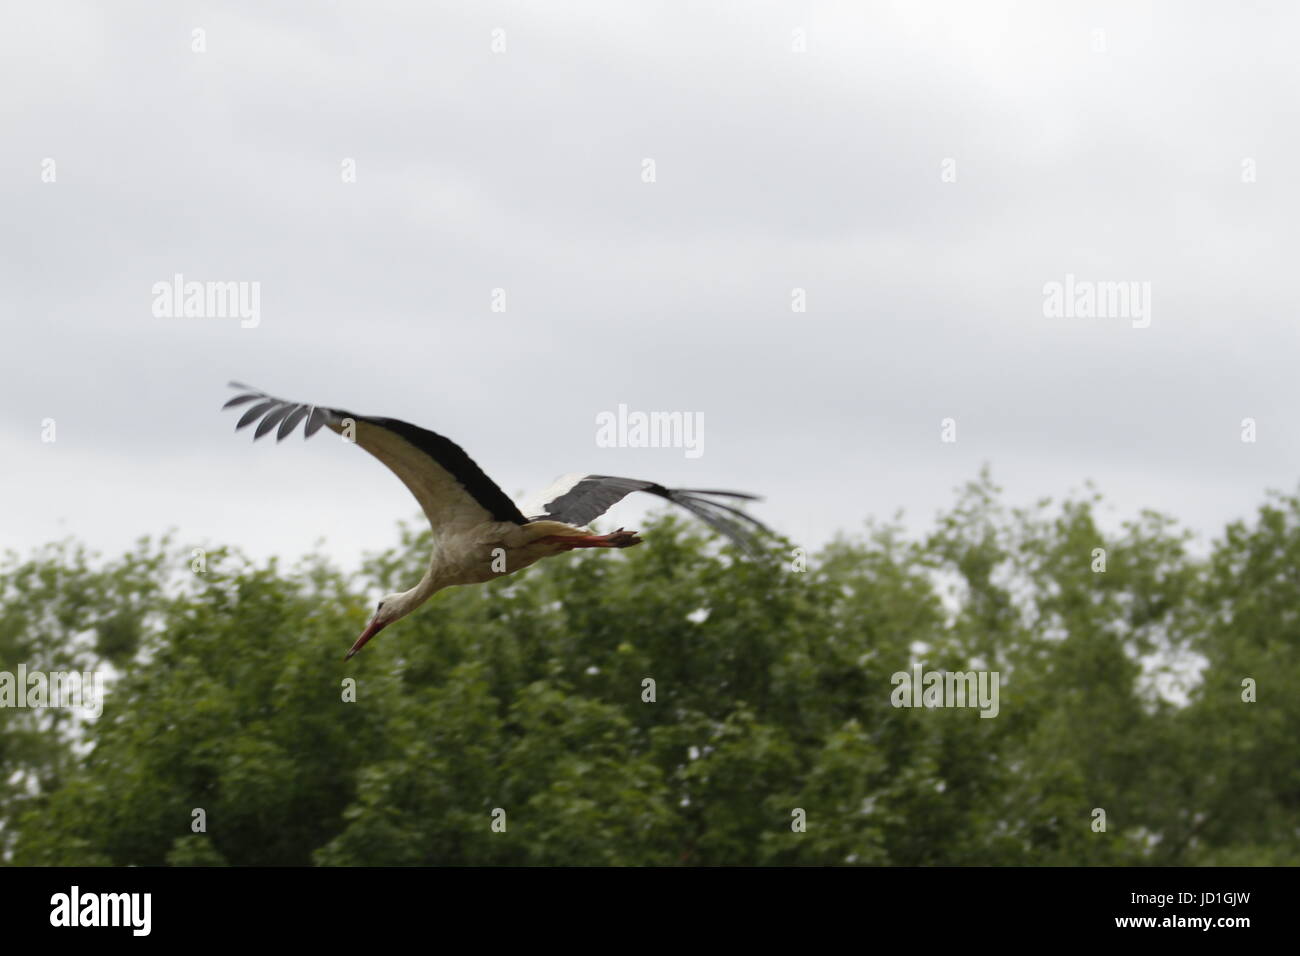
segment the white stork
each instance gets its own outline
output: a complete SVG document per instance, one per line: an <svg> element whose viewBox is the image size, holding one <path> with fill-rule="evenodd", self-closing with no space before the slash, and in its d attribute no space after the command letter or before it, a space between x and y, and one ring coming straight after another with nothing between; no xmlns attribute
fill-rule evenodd
<svg viewBox="0 0 1300 956"><path fill-rule="evenodd" d="M515 504L458 445L438 434L401 421L283 400L241 383L229 383L242 392L223 405L223 409L253 403L238 420L236 431L259 421L254 441L276 429L277 442L283 440L305 419L304 438L309 438L323 426L349 437L394 472L417 499L433 530L433 552L426 572L415 588L383 596L372 619L344 658L349 659L383 628L414 611L435 593L447 587L483 582L524 569L541 559L578 548L626 548L641 543L636 533L622 530L598 536L582 528L631 492L648 492L683 507L752 554L754 529L766 531L765 525L719 498L758 500L752 495L735 492L667 488L654 482L600 475L569 474L520 507Z"/></svg>

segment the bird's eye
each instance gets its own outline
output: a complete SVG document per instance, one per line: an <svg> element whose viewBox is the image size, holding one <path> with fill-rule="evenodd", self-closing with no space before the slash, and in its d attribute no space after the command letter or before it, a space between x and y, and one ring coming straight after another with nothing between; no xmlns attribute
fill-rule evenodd
<svg viewBox="0 0 1300 956"><path fill-rule="evenodd" d="M381 599L378 603L376 610L378 612L382 610L384 603Z"/></svg>

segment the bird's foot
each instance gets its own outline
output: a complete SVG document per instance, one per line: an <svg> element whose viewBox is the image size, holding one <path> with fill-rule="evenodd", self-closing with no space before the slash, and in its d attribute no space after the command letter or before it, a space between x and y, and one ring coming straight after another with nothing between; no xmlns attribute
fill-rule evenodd
<svg viewBox="0 0 1300 956"><path fill-rule="evenodd" d="M638 536L636 532L625 530L621 528L610 534L596 537L604 539L608 542L599 546L619 548L630 547L641 543L642 539Z"/></svg>
<svg viewBox="0 0 1300 956"><path fill-rule="evenodd" d="M554 542L566 550L603 547L608 548L626 548L641 543L642 539L634 532L627 531L621 528L614 532L603 535L576 535L550 536L541 540Z"/></svg>

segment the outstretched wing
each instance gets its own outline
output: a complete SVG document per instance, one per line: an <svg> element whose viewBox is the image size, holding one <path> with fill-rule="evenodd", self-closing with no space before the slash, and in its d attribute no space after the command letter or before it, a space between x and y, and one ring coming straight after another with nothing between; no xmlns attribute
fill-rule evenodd
<svg viewBox="0 0 1300 956"><path fill-rule="evenodd" d="M572 474L561 477L552 486L531 499L521 508L530 520L549 519L579 526L588 524L630 493L645 492L667 500L687 510L751 554L756 553L755 531L766 533L770 530L756 519L730 504L713 499L759 500L756 496L732 491L685 489L670 489L656 482L610 476Z"/></svg>
<svg viewBox="0 0 1300 956"><path fill-rule="evenodd" d="M254 441L275 429L277 441L283 440L305 419L304 438L309 438L323 426L343 435L346 427L359 445L393 471L415 497L436 533L494 521L524 524L528 521L511 500L458 445L443 436L398 420L351 414L347 411L277 399L249 386L231 382L241 393L226 403L223 408L249 405L236 425L237 431L259 421L254 437Z"/></svg>

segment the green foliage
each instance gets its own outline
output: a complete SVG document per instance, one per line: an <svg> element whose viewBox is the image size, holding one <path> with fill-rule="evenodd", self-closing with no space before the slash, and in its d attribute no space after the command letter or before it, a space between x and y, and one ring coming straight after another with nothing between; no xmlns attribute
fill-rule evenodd
<svg viewBox="0 0 1300 956"><path fill-rule="evenodd" d="M643 546L620 554L576 552L490 585L446 591L344 664L341 656L364 624L371 593L410 586L423 570L429 535L403 528L401 542L350 579L316 557L288 570L213 551L202 574L191 572L189 550L164 539L105 563L68 542L0 563L0 670L104 670L112 680L102 717L86 721L68 710L0 708L0 858L15 864L257 865L618 864L1300 864L1300 662L1300 498L1275 498L1198 557L1170 519L1148 513L1110 533L1096 523L1098 496L1008 511L985 474L920 541L887 524L831 543L797 572L780 544L768 562L739 561L670 516L652 521ZM920 662L929 670L1001 672L1000 710L895 708L891 676ZM1243 679L1258 682L1258 702L1242 702ZM1106 832L1093 831L1093 809L1106 810Z"/></svg>

